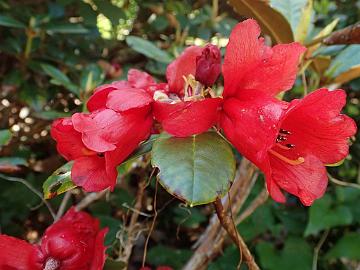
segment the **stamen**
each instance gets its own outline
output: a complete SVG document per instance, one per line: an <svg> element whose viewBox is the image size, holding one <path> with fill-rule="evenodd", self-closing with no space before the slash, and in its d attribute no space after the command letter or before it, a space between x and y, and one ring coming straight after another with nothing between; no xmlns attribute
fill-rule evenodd
<svg viewBox="0 0 360 270"><path fill-rule="evenodd" d="M293 144L286 144L285 146L289 148L294 148L296 146Z"/></svg>
<svg viewBox="0 0 360 270"><path fill-rule="evenodd" d="M290 148L281 144L277 143L279 144L275 144L276 146L284 150L290 150Z"/></svg>
<svg viewBox="0 0 360 270"><path fill-rule="evenodd" d="M297 165L301 164L305 161L303 157L300 157L296 160L292 160L271 149L270 148L269 152L281 160L291 165Z"/></svg>
<svg viewBox="0 0 360 270"><path fill-rule="evenodd" d="M287 137L286 136L278 135L276 141L277 142L286 141L287 139Z"/></svg>
<svg viewBox="0 0 360 270"><path fill-rule="evenodd" d="M284 129L280 129L280 131L279 132L283 134L289 135L292 133Z"/></svg>

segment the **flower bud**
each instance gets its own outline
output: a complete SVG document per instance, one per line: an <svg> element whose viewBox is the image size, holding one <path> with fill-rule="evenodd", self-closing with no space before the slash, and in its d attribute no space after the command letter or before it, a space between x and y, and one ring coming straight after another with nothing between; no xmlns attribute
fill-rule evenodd
<svg viewBox="0 0 360 270"><path fill-rule="evenodd" d="M218 77L221 71L221 54L219 49L216 45L209 44L204 47L201 55L196 58L196 68L195 79L201 83L206 86L210 86L214 84Z"/></svg>
<svg viewBox="0 0 360 270"><path fill-rule="evenodd" d="M105 259L105 248L103 243L106 230L100 230L99 221L93 218L85 212L77 212L72 208L57 222L48 228L42 238L41 243L36 253L35 258L36 264L40 265L47 270L87 269L102 270Z"/></svg>

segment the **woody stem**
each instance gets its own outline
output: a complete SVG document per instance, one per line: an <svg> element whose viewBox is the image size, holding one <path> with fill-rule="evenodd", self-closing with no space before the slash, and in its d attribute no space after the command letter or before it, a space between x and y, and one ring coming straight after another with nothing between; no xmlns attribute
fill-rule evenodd
<svg viewBox="0 0 360 270"><path fill-rule="evenodd" d="M246 244L242 238L239 234L232 219L231 218L225 211L222 203L220 198L217 198L215 202L213 203L218 217L220 222L222 226L227 232L231 238L233 242L237 245L241 252L250 270L258 270L260 269L257 265L253 257Z"/></svg>

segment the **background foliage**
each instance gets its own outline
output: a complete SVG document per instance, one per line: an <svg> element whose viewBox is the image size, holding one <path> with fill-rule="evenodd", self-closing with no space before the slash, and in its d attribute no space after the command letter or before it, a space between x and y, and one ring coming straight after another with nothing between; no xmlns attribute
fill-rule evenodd
<svg viewBox="0 0 360 270"><path fill-rule="evenodd" d="M348 94L348 102L344 111L360 123L360 45L346 45L324 46L318 40L334 31L355 23L360 19L360 1L352 0L279 0L261 1L230 0L229 5L222 1L191 1L85 0L81 1L69 0L48 1L44 0L0 0L0 174L0 232L36 242L52 220L48 210L34 191L40 191L45 180L65 162L56 152L55 146L49 135L49 126L53 119L84 110L86 100L97 85L125 78L128 68L138 68L149 72L160 80L164 79L166 65L179 55L185 46L192 44L200 45L210 42L224 48L231 29L237 22L247 17L256 17L273 43L299 41L308 46L307 60L302 62L300 75L293 90L285 94L285 99L300 97L305 93L324 86L344 88ZM318 254L318 269L359 269L360 265L360 188L360 141L358 133L351 148L351 152L341 166L329 168L331 180L326 195L309 208L304 207L292 196L284 206L269 200L257 209L253 215L243 221L238 227L263 269L273 270L292 269L313 269L314 254ZM155 185L153 178L144 198L145 209L141 219L144 223L152 223L152 204L156 188L160 211L148 250L147 263L154 266L167 265L179 270L192 255L191 246L202 233L213 210L210 206L188 208ZM119 187L105 199L92 204L88 210L100 219L103 225L111 228L106 240L109 256L116 259L120 241L127 237L122 230L133 205L139 179L147 177L151 171L147 157L128 162L120 167ZM210 270L235 269L239 259L238 251L231 245L208 266ZM51 197L52 188L59 192L59 186L66 190L72 186L65 167L60 179L55 175L56 181L62 182L44 189L51 193L44 195ZM144 236L139 236L140 247L135 246L129 269L136 269L141 264ZM79 202L84 195L82 191L74 189L69 205ZM260 176L250 198L256 197L264 184ZM64 196L60 195L50 201L54 209L58 208Z"/></svg>

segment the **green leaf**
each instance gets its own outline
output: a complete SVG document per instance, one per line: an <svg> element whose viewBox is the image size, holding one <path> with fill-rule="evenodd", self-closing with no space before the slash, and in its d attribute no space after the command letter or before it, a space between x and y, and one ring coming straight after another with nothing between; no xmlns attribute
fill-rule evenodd
<svg viewBox="0 0 360 270"><path fill-rule="evenodd" d="M71 82L69 78L61 71L53 66L46 64L41 64L41 66L44 72L52 78L51 82L56 85L61 85L63 86L72 92L77 95L79 94L79 90L77 86Z"/></svg>
<svg viewBox="0 0 360 270"><path fill-rule="evenodd" d="M180 269L187 261L191 256L193 252L187 249L175 249L165 246L161 245L157 245L149 250L147 256L146 261L150 264L157 266L161 266L159 265L166 266L170 266L176 269Z"/></svg>
<svg viewBox="0 0 360 270"><path fill-rule="evenodd" d="M286 19L289 23L291 27L293 33L296 33L298 28L299 24L305 21L303 17L304 12L308 11L307 7L309 1L307 0L270 0L270 6L281 13Z"/></svg>
<svg viewBox="0 0 360 270"><path fill-rule="evenodd" d="M335 58L332 62L328 69L326 73L327 76L334 78L335 82L344 83L360 76L360 45L350 45L340 52Z"/></svg>
<svg viewBox="0 0 360 270"><path fill-rule="evenodd" d="M98 86L103 82L105 77L103 72L101 68L98 65L94 64L90 64L90 65L86 67L83 71L81 75L80 81L80 85L81 91L88 93L94 89Z"/></svg>
<svg viewBox="0 0 360 270"><path fill-rule="evenodd" d="M103 215L96 215L96 216L100 221L101 226L102 228L107 227L109 230L105 237L105 238L104 242L105 246L110 246L116 239L116 235L119 230L120 229L121 223L119 220L109 216Z"/></svg>
<svg viewBox="0 0 360 270"><path fill-rule="evenodd" d="M115 27L117 25L119 24L119 20L126 17L124 12L123 9L122 9L117 6L112 4L111 1L107 0L93 0L94 3L97 7L98 12L101 13L107 17Z"/></svg>
<svg viewBox="0 0 360 270"><path fill-rule="evenodd" d="M173 217L174 222L180 226L190 228L195 228L199 227L201 223L207 220L204 214L197 208L189 208L183 207L179 205L179 207L175 208L174 211L174 219Z"/></svg>
<svg viewBox="0 0 360 270"><path fill-rule="evenodd" d="M344 257L353 260L360 260L360 233L355 232L352 232L345 234L328 252L324 257L328 259L333 258L342 258Z"/></svg>
<svg viewBox="0 0 360 270"><path fill-rule="evenodd" d="M288 43L294 41L293 33L291 27L289 23L283 15L278 11L270 6L269 1L259 0L229 0L228 2L234 9L240 15L256 19L260 25L262 30L265 33L271 36L276 43Z"/></svg>
<svg viewBox="0 0 360 270"><path fill-rule="evenodd" d="M21 22L9 16L4 15L0 15L0 26L12 27L17 28L25 28L26 26Z"/></svg>
<svg viewBox="0 0 360 270"><path fill-rule="evenodd" d="M155 45L151 42L139 37L133 36L128 36L126 39L127 44L133 49L139 53L144 55L159 62L165 63L169 63L173 60L172 59L168 53L160 49Z"/></svg>
<svg viewBox="0 0 360 270"><path fill-rule="evenodd" d="M0 166L3 165L20 165L27 166L28 164L26 160L26 159L19 157L1 157L0 160Z"/></svg>
<svg viewBox="0 0 360 270"><path fill-rule="evenodd" d="M12 134L10 131L11 130L6 129L2 129L1 131L0 129L0 147L4 145L8 144L11 138Z"/></svg>
<svg viewBox="0 0 360 270"><path fill-rule="evenodd" d="M316 200L310 208L309 220L304 234L307 236L312 234L316 234L322 230L327 229L338 226L351 224L353 219L352 213L348 207L334 203L332 197L327 194L320 199Z"/></svg>
<svg viewBox="0 0 360 270"><path fill-rule="evenodd" d="M76 187L76 185L72 182L71 177L71 169L73 165L73 161L70 161L59 168L49 177L46 180L43 184L43 188L44 198L46 199L50 199L58 195L63 193Z"/></svg>
<svg viewBox="0 0 360 270"><path fill-rule="evenodd" d="M105 270L117 270L126 269L127 267L127 263L120 261L115 261L109 258L107 258L105 262L104 269Z"/></svg>
<svg viewBox="0 0 360 270"><path fill-rule="evenodd" d="M259 243L256 247L257 254L259 255L260 261L262 268L260 269L273 270L284 270L282 269L300 270L311 269L312 263L312 256L313 258L312 250L308 244L304 239L300 238L290 237L285 241L283 249L280 251L275 248L272 244L264 242Z"/></svg>
<svg viewBox="0 0 360 270"><path fill-rule="evenodd" d="M65 24L50 24L45 27L45 30L50 33L73 34L88 34L89 32L89 30L81 25L79 24L67 23L63 23Z"/></svg>
<svg viewBox="0 0 360 270"><path fill-rule="evenodd" d="M169 193L182 200L191 206L210 203L226 194L229 189L234 178L235 170L235 159L230 145L215 132L209 132L184 138L179 138L171 137L166 134L162 134L153 146L152 153L152 163L154 167L158 167L160 171L159 175L160 183Z"/></svg>

